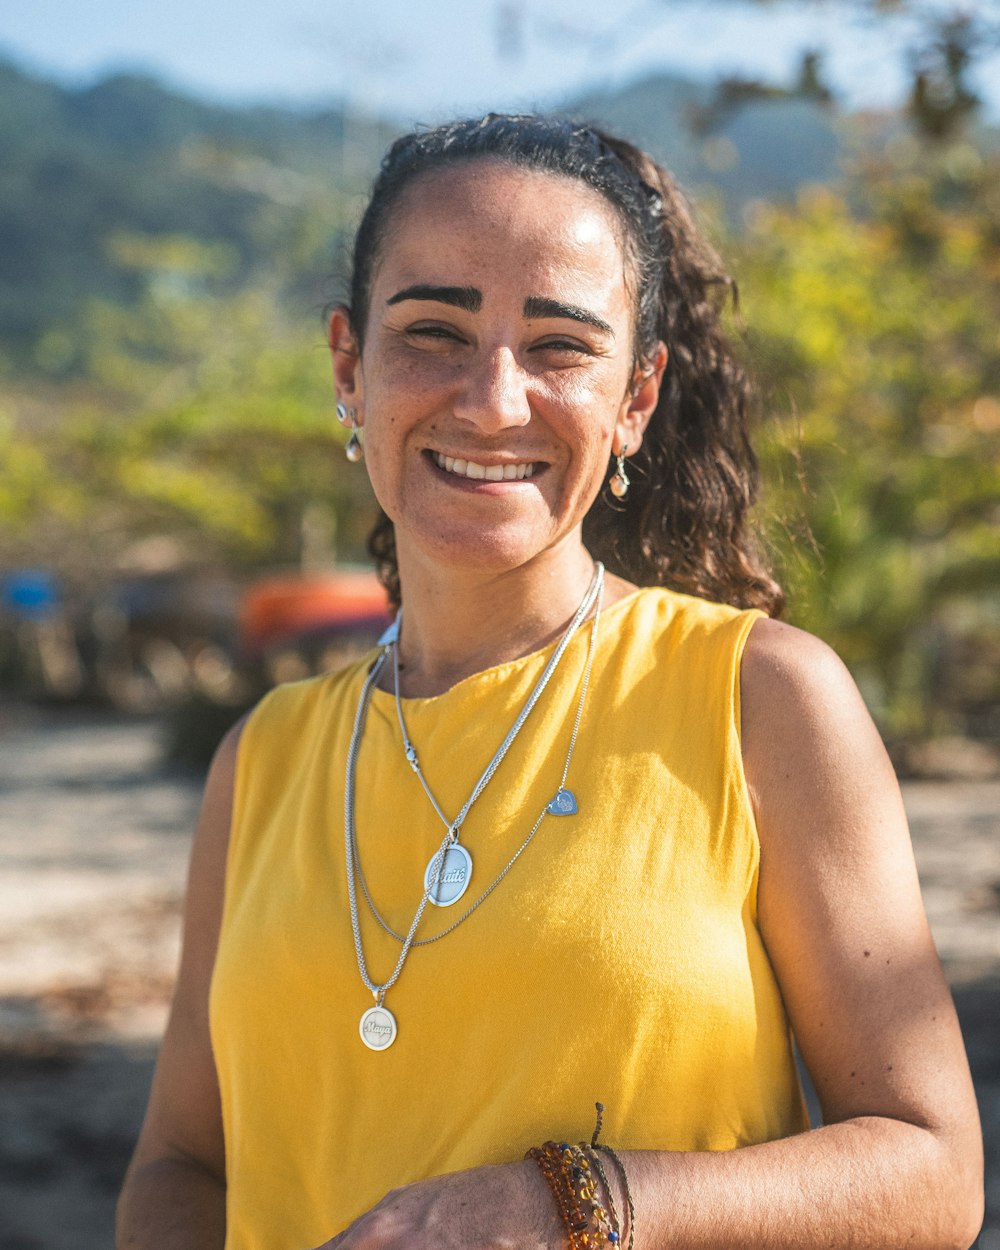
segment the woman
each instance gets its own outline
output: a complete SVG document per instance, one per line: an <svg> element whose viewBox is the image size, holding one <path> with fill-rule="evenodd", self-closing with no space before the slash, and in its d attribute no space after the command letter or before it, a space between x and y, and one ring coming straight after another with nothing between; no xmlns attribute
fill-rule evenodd
<svg viewBox="0 0 1000 1250"><path fill-rule="evenodd" d="M979 1227L982 1179L976 1108L955 1017L923 916L899 792L877 735L845 670L820 642L770 618L782 602L746 531L754 468L746 437L747 385L718 327L726 279L663 172L633 147L589 128L541 118L491 116L400 139L386 159L356 243L351 305L334 311L329 334L339 404L385 514L372 545L401 614L397 635L353 669L275 691L219 749L193 853L181 975L147 1116L120 1206L120 1245L168 1247L556 1247L575 1244L572 1175L541 1142L585 1139L600 1099L611 1147L583 1221L591 1246L634 1234L641 1246L968 1246ZM826 1124L808 1131L791 1052L789 1027L813 1076Z"/></svg>

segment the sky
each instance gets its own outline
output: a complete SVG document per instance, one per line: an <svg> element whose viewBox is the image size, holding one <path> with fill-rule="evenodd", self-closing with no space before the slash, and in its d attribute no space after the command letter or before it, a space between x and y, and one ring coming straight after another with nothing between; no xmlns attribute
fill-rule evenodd
<svg viewBox="0 0 1000 1250"><path fill-rule="evenodd" d="M732 73L789 81L802 53L817 46L827 50L827 78L849 104L876 107L900 101L904 92L905 44L913 29L907 17L883 19L874 27L848 18L843 0L776 0L756 5L717 0L168 0L6 0L0 12L0 52L26 68L70 82L85 83L115 69L141 70L201 96L229 102L264 101L312 105L339 99L361 111L383 112L409 124L491 108L545 107L595 87L618 86L644 74L667 70L695 77ZM990 97L990 113L1000 115L1000 54L980 68L978 86ZM1000 22L1000 0L966 0L965 8L992 12ZM951 0L922 0L923 7L947 8Z"/></svg>

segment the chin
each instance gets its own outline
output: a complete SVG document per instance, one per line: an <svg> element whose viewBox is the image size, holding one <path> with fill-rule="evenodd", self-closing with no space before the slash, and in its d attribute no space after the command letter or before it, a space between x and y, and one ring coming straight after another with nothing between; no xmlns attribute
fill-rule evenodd
<svg viewBox="0 0 1000 1250"><path fill-rule="evenodd" d="M526 533L520 527L470 528L465 533L450 527L437 530L422 529L419 533L408 533L402 540L397 528L397 548L401 560L405 562L405 551L410 550L419 551L421 556L441 567L463 572L484 574L506 572L526 565L552 544L541 540L537 532Z"/></svg>

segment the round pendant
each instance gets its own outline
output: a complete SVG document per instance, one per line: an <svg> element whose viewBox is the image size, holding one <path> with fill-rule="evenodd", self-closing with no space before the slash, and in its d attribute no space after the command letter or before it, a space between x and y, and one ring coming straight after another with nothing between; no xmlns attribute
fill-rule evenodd
<svg viewBox="0 0 1000 1250"><path fill-rule="evenodd" d="M469 885L472 873L472 860L468 851L459 842L447 847L443 868L437 854L432 857L425 871L424 889L429 901L435 905L443 907L452 905L462 897Z"/></svg>
<svg viewBox="0 0 1000 1250"><path fill-rule="evenodd" d="M376 1006L365 1011L360 1020L359 1029L361 1038L367 1047L375 1051L385 1050L395 1042L397 1031L397 1025L393 1014L384 1007Z"/></svg>

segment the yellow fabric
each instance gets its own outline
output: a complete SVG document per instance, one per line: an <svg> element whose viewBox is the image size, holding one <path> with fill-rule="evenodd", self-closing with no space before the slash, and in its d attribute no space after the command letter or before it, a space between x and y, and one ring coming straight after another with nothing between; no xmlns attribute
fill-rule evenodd
<svg viewBox="0 0 1000 1250"><path fill-rule="evenodd" d="M606 1103L605 1140L623 1149L722 1150L795 1133L807 1125L780 995L755 924L758 845L741 765L738 693L741 648L757 616L662 590L644 590L603 612L591 683L568 783L578 797L578 816L545 817L535 839L491 897L451 935L412 952L386 1003L398 1019L399 1037L388 1051L372 1053L359 1040L359 1018L373 1002L357 971L347 900L343 821L345 757L368 659L336 675L277 688L246 725L240 751L223 926L211 996L212 1035L221 1086L227 1147L229 1250L300 1250L332 1236L396 1185L478 1164L511 1161L545 1139L590 1136L596 1099ZM579 631L521 735L466 821L462 837L475 859L472 886L456 909L428 909L419 934L439 933L499 873L559 784L586 655L589 627ZM417 905L425 865L444 831L404 758L391 695L375 691L358 761L357 828L362 864L382 914L404 933ZM405 700L407 726L432 789L446 813L456 814L526 697L551 651L546 650L473 676L439 697ZM387 978L400 951L359 901L364 947L374 980Z"/></svg>

